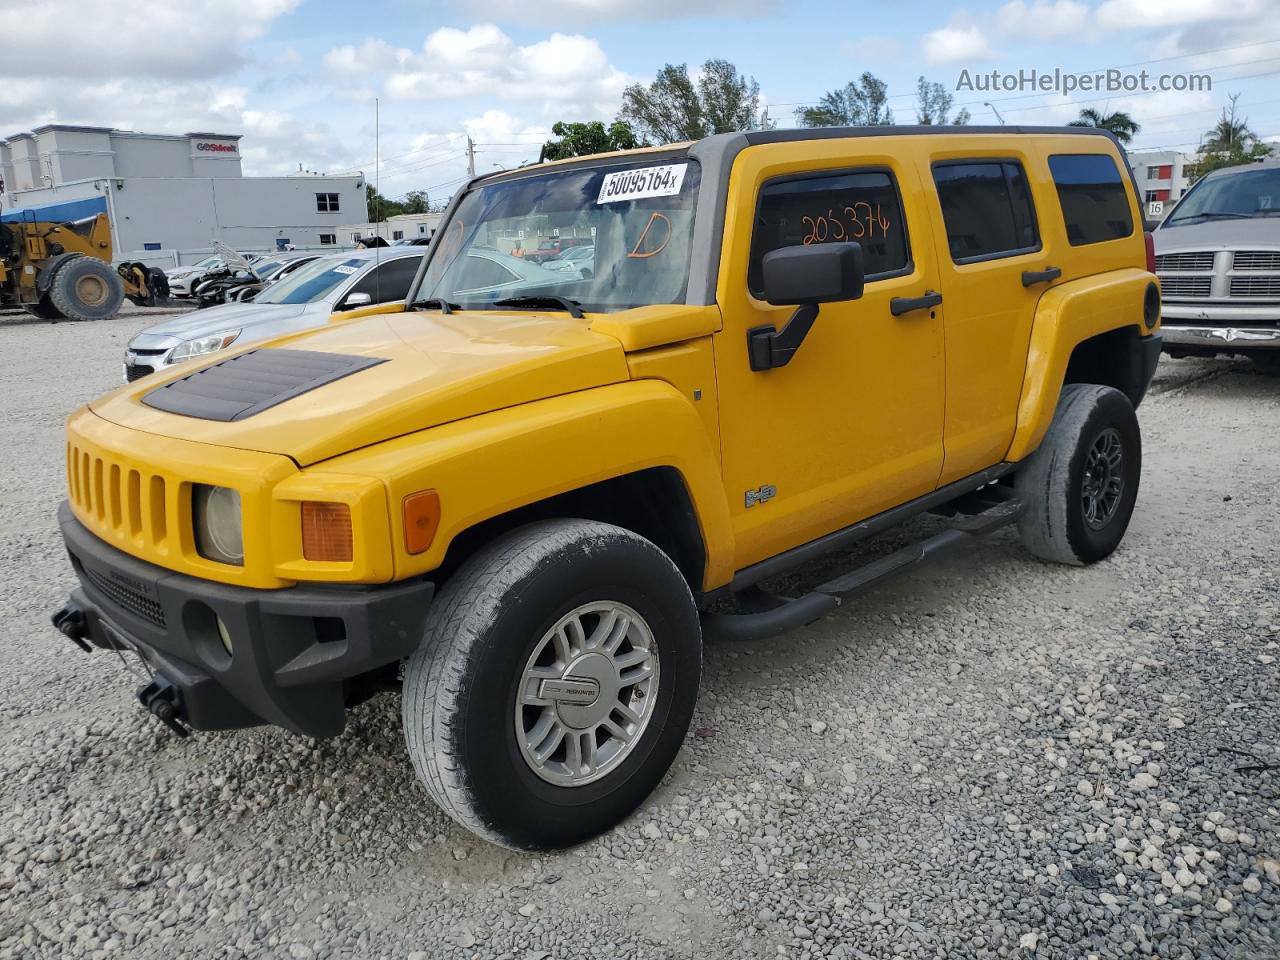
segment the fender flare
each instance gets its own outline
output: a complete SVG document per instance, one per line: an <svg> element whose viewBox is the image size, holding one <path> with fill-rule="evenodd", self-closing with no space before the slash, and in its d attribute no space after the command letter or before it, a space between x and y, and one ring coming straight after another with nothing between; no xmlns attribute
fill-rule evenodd
<svg viewBox="0 0 1280 960"><path fill-rule="evenodd" d="M1145 301L1153 276L1143 269L1127 268L1070 281L1050 288L1040 297L1032 325L1014 435L1005 460L1019 462L1031 454L1039 445L1051 423L1072 353L1079 344L1100 334L1135 326L1143 337L1154 333L1143 322Z"/></svg>
<svg viewBox="0 0 1280 960"><path fill-rule="evenodd" d="M438 569L451 543L462 533L489 519L601 482L657 467L675 469L688 492L705 550L703 589L729 582L733 572L734 537L716 448L693 404L669 383L656 380L626 381L494 411L400 437L314 465L288 481L276 496L307 498L298 490L336 475L378 477L386 487L391 522L396 581ZM401 505L406 496L429 488L439 493L441 520L430 548L417 556L406 553Z"/></svg>

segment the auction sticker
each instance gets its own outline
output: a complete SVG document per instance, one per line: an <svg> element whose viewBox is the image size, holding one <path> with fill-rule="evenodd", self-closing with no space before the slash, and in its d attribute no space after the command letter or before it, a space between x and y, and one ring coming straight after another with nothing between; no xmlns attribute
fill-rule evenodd
<svg viewBox="0 0 1280 960"><path fill-rule="evenodd" d="M688 164L681 163L611 172L604 177L596 204L602 204L657 197L679 195Z"/></svg>

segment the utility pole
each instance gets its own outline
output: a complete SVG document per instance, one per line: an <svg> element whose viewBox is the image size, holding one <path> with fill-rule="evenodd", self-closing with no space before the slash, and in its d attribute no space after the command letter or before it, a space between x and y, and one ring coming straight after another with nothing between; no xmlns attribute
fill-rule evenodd
<svg viewBox="0 0 1280 960"><path fill-rule="evenodd" d="M467 161L467 171L469 179L476 177L475 162L475 146L472 139L468 134L466 143Z"/></svg>

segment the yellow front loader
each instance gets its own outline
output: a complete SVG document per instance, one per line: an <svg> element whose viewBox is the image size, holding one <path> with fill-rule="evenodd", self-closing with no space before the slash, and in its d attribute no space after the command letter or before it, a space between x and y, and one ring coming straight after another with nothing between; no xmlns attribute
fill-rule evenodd
<svg viewBox="0 0 1280 960"><path fill-rule="evenodd" d="M105 212L69 223L17 220L0 223L0 305L19 305L42 319L94 320L110 318L117 312L124 297L139 305L152 306L168 298L168 284L163 272L139 262L122 263L113 269L110 224Z"/></svg>

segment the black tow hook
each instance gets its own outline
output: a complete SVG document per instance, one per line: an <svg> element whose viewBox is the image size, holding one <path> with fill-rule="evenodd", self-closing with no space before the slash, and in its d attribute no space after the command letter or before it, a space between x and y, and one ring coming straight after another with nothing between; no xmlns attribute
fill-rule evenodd
<svg viewBox="0 0 1280 960"><path fill-rule="evenodd" d="M92 646L87 642L88 626L83 611L72 605L68 605L53 614L51 620L56 629L71 640L85 652L92 652Z"/></svg>
<svg viewBox="0 0 1280 960"><path fill-rule="evenodd" d="M157 718L179 737L184 738L189 737L189 730L182 723L179 701L179 689L163 677L156 676L149 684L138 689L137 694L138 699L145 709Z"/></svg>

